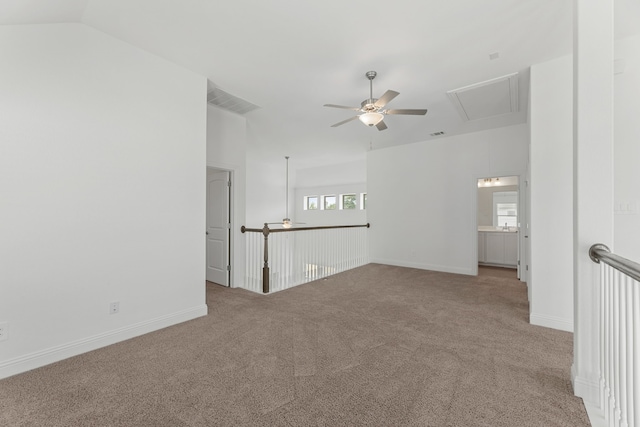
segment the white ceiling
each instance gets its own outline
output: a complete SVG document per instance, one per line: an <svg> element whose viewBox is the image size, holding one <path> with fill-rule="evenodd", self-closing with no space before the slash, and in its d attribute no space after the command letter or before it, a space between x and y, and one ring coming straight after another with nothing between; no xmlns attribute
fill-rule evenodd
<svg viewBox="0 0 640 427"><path fill-rule="evenodd" d="M528 71L530 65L569 53L572 48L572 0L424 0L331 0L315 1L289 0L237 0L224 2L201 0L3 0L0 4L0 24L26 24L68 22L81 22L172 61L207 77L214 86L262 107L247 114L251 147L257 154L281 159L286 153L296 159L297 167L346 162L363 157L366 150L430 139L430 133L444 131L448 135L524 122L526 118ZM464 123L446 95L447 91L506 75L519 71L521 112ZM365 72L370 70L378 71L378 77L374 81L374 97L379 97L389 88L401 94L388 104L389 108L429 108L427 116L391 116L384 119L389 128L381 132L355 121L336 128L329 126L353 115L351 111L322 107L327 103L357 106L370 94ZM640 5L635 0L618 0L616 26L619 35L638 34ZM491 61L489 55L497 52L500 58Z"/></svg>

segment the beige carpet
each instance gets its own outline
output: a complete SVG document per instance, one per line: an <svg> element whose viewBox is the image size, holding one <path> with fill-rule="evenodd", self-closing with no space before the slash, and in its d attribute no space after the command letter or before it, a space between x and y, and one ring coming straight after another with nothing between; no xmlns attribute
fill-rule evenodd
<svg viewBox="0 0 640 427"><path fill-rule="evenodd" d="M573 396L570 381L572 334L529 325L525 286L513 278L488 274L472 277L372 264L269 296L212 285L207 286L208 317L201 318L0 381L0 426L489 426L589 426L581 400Z"/></svg>

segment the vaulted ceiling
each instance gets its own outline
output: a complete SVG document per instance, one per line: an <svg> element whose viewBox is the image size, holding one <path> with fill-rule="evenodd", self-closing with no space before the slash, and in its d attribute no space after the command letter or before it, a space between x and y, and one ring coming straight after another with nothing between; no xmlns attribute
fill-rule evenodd
<svg viewBox="0 0 640 427"><path fill-rule="evenodd" d="M208 78L210 84L259 106L257 110L247 113L251 148L259 153L279 157L288 154L299 159L298 165L312 166L361 158L367 150L443 137L430 135L441 131L448 135L525 122L526 118L528 66L569 53L572 48L572 0L462 0L436 1L325 0L321 1L281 0L236 0L227 2L199 0L5 0L0 5L0 25L80 22L181 65ZM520 112L465 122L445 92L512 73L519 73ZM373 82L374 98L390 88L401 94L388 104L388 108L428 108L427 116L390 116L385 119L389 129L382 131L366 127L357 120L336 128L329 126L354 115L352 111L322 107L327 103L357 106L369 96L369 84L364 73L373 69L379 74ZM634 0L618 0L616 28L619 36L638 33L640 7Z"/></svg>

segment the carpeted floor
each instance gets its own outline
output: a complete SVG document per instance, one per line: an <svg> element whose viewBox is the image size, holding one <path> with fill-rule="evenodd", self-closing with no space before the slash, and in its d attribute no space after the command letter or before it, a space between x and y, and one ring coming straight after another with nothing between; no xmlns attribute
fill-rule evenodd
<svg viewBox="0 0 640 427"><path fill-rule="evenodd" d="M0 381L0 426L497 426L589 426L581 400L573 396L570 381L572 334L529 325L525 285L513 278L487 274L472 277L372 264L269 296L207 284L207 316Z"/></svg>

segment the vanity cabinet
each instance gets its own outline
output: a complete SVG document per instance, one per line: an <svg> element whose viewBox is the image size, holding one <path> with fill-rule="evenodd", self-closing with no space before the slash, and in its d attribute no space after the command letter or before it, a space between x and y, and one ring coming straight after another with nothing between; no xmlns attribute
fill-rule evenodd
<svg viewBox="0 0 640 427"><path fill-rule="evenodd" d="M498 265L502 266L517 267L518 249L518 245L517 232L491 231L478 231L478 262L482 264Z"/></svg>
<svg viewBox="0 0 640 427"><path fill-rule="evenodd" d="M478 262L480 263L484 263L486 258L485 251L485 232L478 232Z"/></svg>

